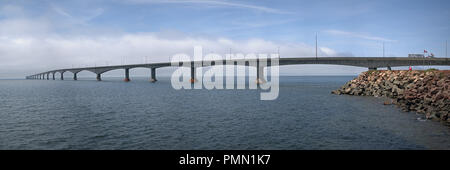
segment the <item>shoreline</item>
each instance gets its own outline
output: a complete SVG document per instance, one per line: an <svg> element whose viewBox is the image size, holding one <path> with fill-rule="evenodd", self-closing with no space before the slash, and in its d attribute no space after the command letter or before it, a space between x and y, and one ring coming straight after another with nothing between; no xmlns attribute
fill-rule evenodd
<svg viewBox="0 0 450 170"><path fill-rule="evenodd" d="M385 97L390 99L384 102L384 105L394 104L398 106L405 112L416 112L425 115L425 118L430 120L439 121L448 126L450 125L449 113L450 109L450 70L445 70L441 71L433 69L420 71L397 70L395 71L385 70L364 72L354 79L348 82L340 88L331 92L332 94L343 95L369 96L380 97Z"/></svg>

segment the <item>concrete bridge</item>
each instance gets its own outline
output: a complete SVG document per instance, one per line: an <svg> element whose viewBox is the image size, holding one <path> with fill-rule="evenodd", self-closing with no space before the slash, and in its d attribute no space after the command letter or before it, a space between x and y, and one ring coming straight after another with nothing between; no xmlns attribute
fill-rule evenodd
<svg viewBox="0 0 450 170"><path fill-rule="evenodd" d="M424 66L428 65L439 66L450 66L450 60L447 58L419 58L397 57L322 57L318 58L279 58L279 65L289 65L312 64L319 64L340 65L362 67L368 68L370 70L375 70L378 68L386 68L390 70L391 67L406 66ZM170 62L166 62L162 63L137 64L127 65L103 66L95 67L73 68L53 70L32 75L26 77L26 79L50 79L50 74L52 75L52 79L55 80L55 74L60 72L60 80L64 79L63 74L66 72L73 72L73 80L77 80L77 73L78 73L84 70L92 72L97 75L97 80L101 82L101 74L112 70L123 69L125 70L125 77L124 81L130 81L129 74L129 70L135 68L147 68L151 69L151 82L156 82L156 69L163 67L170 67L172 66ZM211 65L222 62L224 64L252 66L257 67L257 78L258 82L263 76L263 72L264 68L259 66L259 60L257 59L235 59L231 60L199 61L191 61L190 68L191 66L191 82L195 82L195 67L211 66L205 63L211 63ZM252 61L258 63L257 65L249 65ZM271 60L267 59L268 66L271 66ZM183 67L182 61L178 66Z"/></svg>

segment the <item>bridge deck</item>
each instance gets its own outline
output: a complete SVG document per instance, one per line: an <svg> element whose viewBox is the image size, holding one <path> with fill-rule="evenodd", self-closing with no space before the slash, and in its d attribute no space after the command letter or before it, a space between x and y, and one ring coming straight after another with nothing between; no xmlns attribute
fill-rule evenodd
<svg viewBox="0 0 450 170"><path fill-rule="evenodd" d="M342 65L361 67L364 67L373 69L387 67L409 66L430 65L450 66L450 60L447 58L419 58L397 57L330 57L310 58L312 57L304 58L299 57L295 58L279 58L279 65L288 65L311 64L319 64ZM129 69L141 67L153 69L163 67L168 67L172 66L170 62L165 62L161 63L134 64L126 65L104 66L93 67L72 68L53 70L40 73L28 76L26 78L35 76L48 74L52 73L55 74L56 72L63 73L67 71L71 72L76 74L77 73L84 70L90 71L97 74L101 74L108 71L119 69ZM220 63L227 64L248 65L248 62L253 62L257 59L234 59L232 60L201 61L193 61L192 63L198 66L209 66L205 63ZM268 62L270 66L270 59Z"/></svg>

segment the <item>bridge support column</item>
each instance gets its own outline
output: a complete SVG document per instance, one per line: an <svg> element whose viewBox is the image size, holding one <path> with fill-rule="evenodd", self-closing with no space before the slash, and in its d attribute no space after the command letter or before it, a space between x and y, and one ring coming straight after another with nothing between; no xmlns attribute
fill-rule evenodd
<svg viewBox="0 0 450 170"><path fill-rule="evenodd" d="M73 80L77 80L77 73L74 73Z"/></svg>
<svg viewBox="0 0 450 170"><path fill-rule="evenodd" d="M375 67L369 67L369 69L368 67L369 71L374 71L378 69Z"/></svg>
<svg viewBox="0 0 450 170"><path fill-rule="evenodd" d="M60 79L63 80L64 80L64 75L63 77L64 72L61 72L61 76Z"/></svg>
<svg viewBox="0 0 450 170"><path fill-rule="evenodd" d="M157 81L156 76L156 68L151 68L151 77L150 82L154 82L153 83Z"/></svg>
<svg viewBox="0 0 450 170"><path fill-rule="evenodd" d="M53 72L52 75L52 79L55 80L55 72Z"/></svg>
<svg viewBox="0 0 450 170"><path fill-rule="evenodd" d="M266 80L264 78L264 67L260 67L259 65L259 61L257 61L257 68L256 66L257 70L257 75L256 84L262 84L266 83Z"/></svg>
<svg viewBox="0 0 450 170"><path fill-rule="evenodd" d="M101 78L101 74L97 74L97 78L96 76L97 81L102 81Z"/></svg>
<svg viewBox="0 0 450 170"><path fill-rule="evenodd" d="M129 76L129 68L125 68L125 76L124 80L125 82L129 82L130 81Z"/></svg>
<svg viewBox="0 0 450 170"><path fill-rule="evenodd" d="M196 79L195 76L195 70L196 68L192 66L191 67L191 77L190 81L192 84L198 81Z"/></svg>
<svg viewBox="0 0 450 170"><path fill-rule="evenodd" d="M51 73L47 73L46 75L46 79L49 80L49 74Z"/></svg>
<svg viewBox="0 0 450 170"><path fill-rule="evenodd" d="M392 70L390 66L389 67L388 65L387 70Z"/></svg>

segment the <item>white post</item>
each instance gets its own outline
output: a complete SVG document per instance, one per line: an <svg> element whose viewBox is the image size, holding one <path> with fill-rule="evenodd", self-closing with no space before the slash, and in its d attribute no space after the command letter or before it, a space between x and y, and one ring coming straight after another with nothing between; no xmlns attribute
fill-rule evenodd
<svg viewBox="0 0 450 170"><path fill-rule="evenodd" d="M318 53L317 55L318 50L317 43L317 32L316 34L316 46L315 50L316 60L318 57Z"/></svg>

